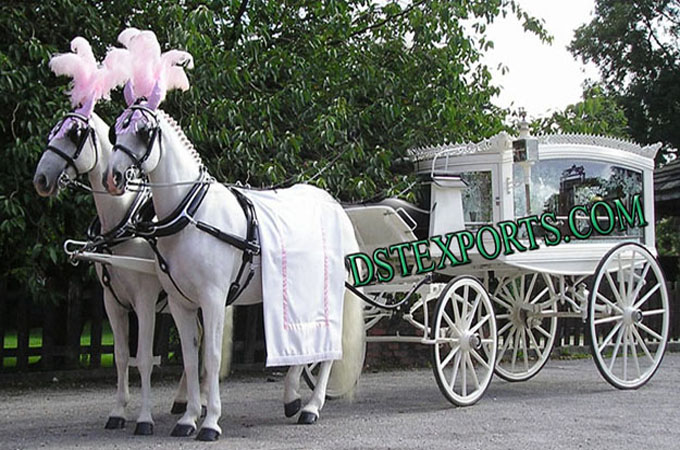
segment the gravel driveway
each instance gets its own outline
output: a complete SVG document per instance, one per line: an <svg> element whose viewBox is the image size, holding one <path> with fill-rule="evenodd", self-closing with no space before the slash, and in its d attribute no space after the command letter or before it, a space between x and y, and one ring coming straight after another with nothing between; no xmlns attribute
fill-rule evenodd
<svg viewBox="0 0 680 450"><path fill-rule="evenodd" d="M656 376L638 391L617 391L601 379L591 359L550 361L540 374L528 382L511 384L495 378L485 396L478 404L467 408L452 408L439 392L430 370L389 371L364 374L355 401L328 401L319 423L313 426L299 426L283 416L281 379L263 374L239 376L222 384L223 413L221 423L224 433L219 442L210 444L168 437L177 417L169 414L175 382L166 378L153 384L155 436L139 437L132 435L139 391L137 384L133 387L129 423L125 430L104 430L103 426L113 401L114 389L110 381L78 383L59 382L32 388L24 386L0 386L0 448L81 448L94 449L191 448L202 447L239 449L252 448L354 448L569 449L582 448L605 449L661 449L680 448L680 393L680 354L668 353Z"/></svg>

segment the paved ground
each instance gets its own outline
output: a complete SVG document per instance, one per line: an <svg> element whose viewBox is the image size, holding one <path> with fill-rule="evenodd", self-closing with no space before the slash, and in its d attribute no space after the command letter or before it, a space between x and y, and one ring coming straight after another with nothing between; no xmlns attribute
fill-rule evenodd
<svg viewBox="0 0 680 450"><path fill-rule="evenodd" d="M539 375L528 382L511 384L495 378L483 399L477 405L466 408L452 408L440 394L430 370L396 371L365 374L361 381L361 388L354 402L334 401L327 403L320 422L313 426L298 426L284 417L281 403L282 381L268 381L266 376L247 376L222 384L224 434L218 443L208 444L168 436L176 418L168 413L175 385L167 379L154 385L156 437L132 436L133 422L124 430L109 431L102 429L113 398L113 386L102 382L75 385L61 382L30 389L26 387L0 387L0 449L27 448L79 448L98 449L157 448L348 448L575 449L663 449L680 448L680 354L667 354L659 371L649 384L637 391L616 391L601 379L591 360L551 361ZM133 400L131 412L139 404Z"/></svg>

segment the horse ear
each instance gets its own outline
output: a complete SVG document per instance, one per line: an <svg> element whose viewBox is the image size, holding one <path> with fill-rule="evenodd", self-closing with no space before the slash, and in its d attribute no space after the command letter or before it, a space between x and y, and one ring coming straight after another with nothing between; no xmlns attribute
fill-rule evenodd
<svg viewBox="0 0 680 450"><path fill-rule="evenodd" d="M93 95L89 95L81 105L79 108L74 111L79 114L85 117L89 118L93 111L95 103Z"/></svg>
<svg viewBox="0 0 680 450"><path fill-rule="evenodd" d="M162 89L158 80L157 80L149 97L147 105L151 110L156 110L162 101L163 93Z"/></svg>
<svg viewBox="0 0 680 450"><path fill-rule="evenodd" d="M124 87L123 93L127 106L131 106L134 104L135 100L134 90L132 85L132 81L128 80Z"/></svg>

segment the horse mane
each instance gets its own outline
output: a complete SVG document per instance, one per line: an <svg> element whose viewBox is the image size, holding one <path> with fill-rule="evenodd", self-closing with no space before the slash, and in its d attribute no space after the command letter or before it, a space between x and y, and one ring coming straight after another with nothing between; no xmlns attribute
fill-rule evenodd
<svg viewBox="0 0 680 450"><path fill-rule="evenodd" d="M200 167L204 167L202 160L199 153L195 148L193 144L187 137L175 119L173 118L163 110L158 109L157 112L160 116L162 118L167 122L170 127L177 135L184 148L189 151L191 155Z"/></svg>

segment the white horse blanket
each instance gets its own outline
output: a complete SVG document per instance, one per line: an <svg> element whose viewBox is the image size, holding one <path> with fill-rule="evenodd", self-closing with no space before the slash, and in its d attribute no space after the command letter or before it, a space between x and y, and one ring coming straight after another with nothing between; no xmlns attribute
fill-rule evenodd
<svg viewBox="0 0 680 450"><path fill-rule="evenodd" d="M296 185L286 189L260 191L244 189L240 191L253 202L257 216L261 249L262 288L267 359L267 366L298 365L328 360L340 359L342 355L342 320L345 273L341 223L343 209L326 191L307 185Z"/></svg>

